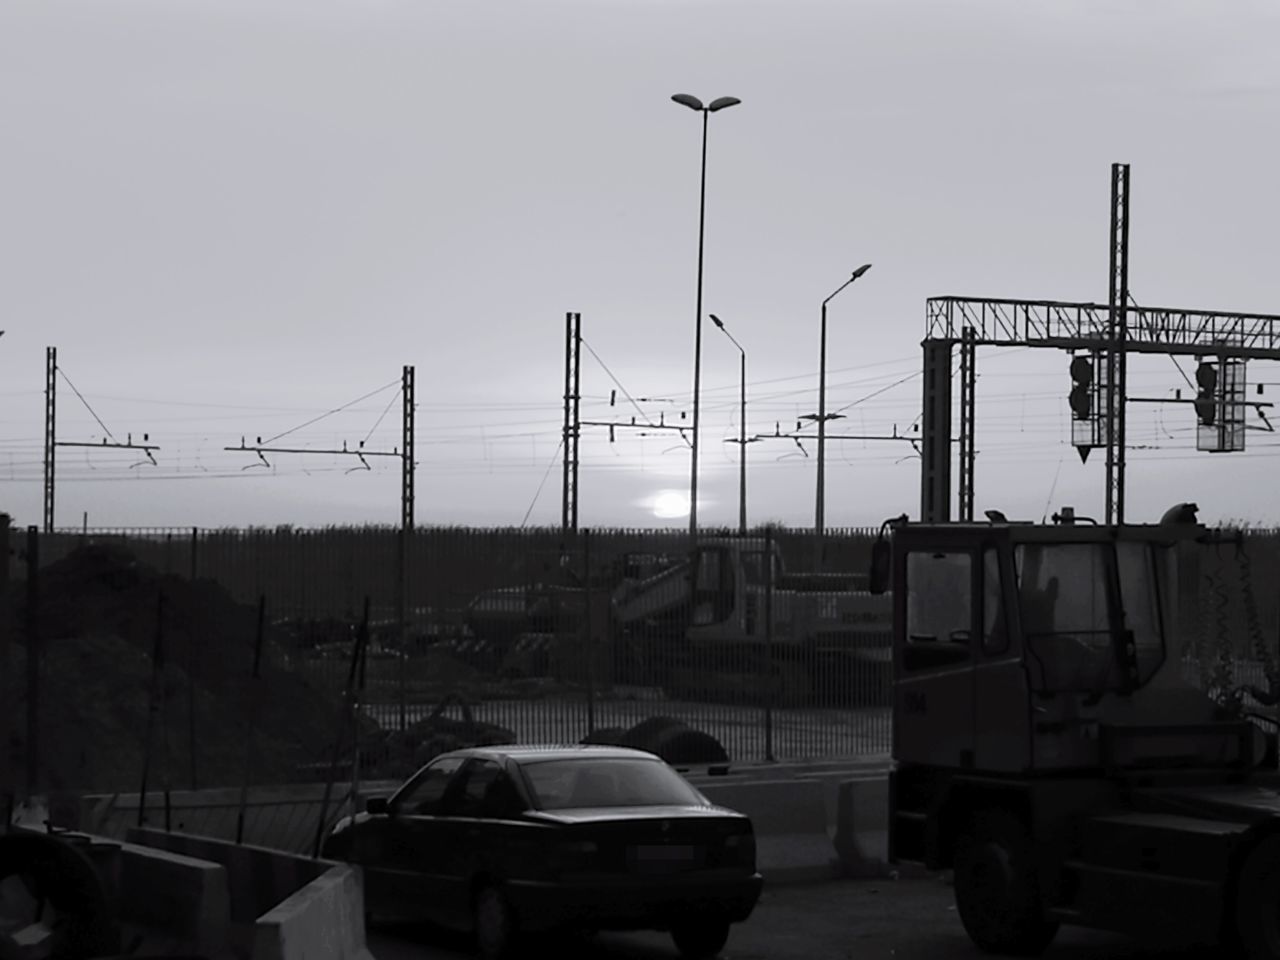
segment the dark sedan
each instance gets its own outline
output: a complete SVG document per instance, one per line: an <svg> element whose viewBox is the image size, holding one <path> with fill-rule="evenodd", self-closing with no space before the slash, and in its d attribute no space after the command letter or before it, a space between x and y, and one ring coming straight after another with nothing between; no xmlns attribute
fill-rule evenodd
<svg viewBox="0 0 1280 960"><path fill-rule="evenodd" d="M748 919L762 891L750 818L712 804L662 759L643 751L608 746L498 746L460 750L440 755L407 780L391 798L370 798L365 813L341 820L325 843L324 856L360 864L364 870L367 911L379 919L423 920L474 933L478 950L486 959L506 956L519 933L555 930L667 930L685 958L711 958L725 946L731 924Z"/></svg>

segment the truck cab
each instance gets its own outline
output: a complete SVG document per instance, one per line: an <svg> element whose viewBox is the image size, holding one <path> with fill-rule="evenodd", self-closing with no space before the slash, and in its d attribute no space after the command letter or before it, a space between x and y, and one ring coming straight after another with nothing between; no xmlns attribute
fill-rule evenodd
<svg viewBox="0 0 1280 960"><path fill-rule="evenodd" d="M1062 923L1212 943L1231 935L1249 959L1280 957L1280 919L1250 905L1239 880L1265 836L1275 836L1275 894L1280 891L1280 786L1274 773L1258 770L1268 739L1260 725L1223 707L1183 677L1178 568L1213 534L1194 522L1110 527L1070 519L1050 525L1008 522L997 513L991 523L887 524L873 552L872 591L893 594L892 766L889 785L889 859L954 871L958 914L974 942L989 952L1026 955L1043 951ZM1236 928L1250 930L1246 947Z"/></svg>

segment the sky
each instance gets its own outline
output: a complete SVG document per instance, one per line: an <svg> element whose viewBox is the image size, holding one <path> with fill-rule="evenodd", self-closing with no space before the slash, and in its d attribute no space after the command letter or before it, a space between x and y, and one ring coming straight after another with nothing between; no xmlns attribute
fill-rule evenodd
<svg viewBox="0 0 1280 960"><path fill-rule="evenodd" d="M7 0L0 15L0 507L22 524L41 522L46 347L57 347L56 436L59 444L146 441L158 451L57 447L56 525L97 527L394 524L400 519L400 459L314 453L255 456L225 449L247 442L307 449L401 449L401 369L415 368L416 523L506 526L559 524L566 311L582 315L581 418L596 421L692 416L702 121L670 95L736 96L742 103L709 119L702 311L716 314L747 352L748 435L788 431L818 405L820 303L862 263L874 267L828 305L827 401L832 433L909 434L921 416L921 351L927 298L942 295L1106 301L1111 163L1131 164L1130 290L1140 304L1280 314L1280 274L1274 268L1280 8L1260 0L283 0ZM1034 521L1065 505L1100 518L1105 500L1102 454L1082 464L1070 444L1068 355L1057 350L985 348L978 353L975 507ZM1190 406L1145 402L1129 408L1128 519L1155 520L1174 502L1196 501L1203 520L1280 524L1274 481L1280 439L1251 429L1245 453L1197 453ZM578 523L591 527L682 526L690 453L675 433L582 428ZM909 442L828 441L826 525L862 527L919 507L920 460ZM698 520L707 526L737 524L739 353L726 336L703 322ZM781 438L748 445L748 521L813 524L817 449ZM1167 399L1192 369L1157 356L1132 363L1130 394ZM1250 362L1247 375L1269 401L1280 391L1275 363Z"/></svg>

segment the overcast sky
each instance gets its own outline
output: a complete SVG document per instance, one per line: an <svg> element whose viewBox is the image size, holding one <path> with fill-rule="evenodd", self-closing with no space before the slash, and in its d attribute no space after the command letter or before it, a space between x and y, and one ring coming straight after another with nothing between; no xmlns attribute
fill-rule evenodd
<svg viewBox="0 0 1280 960"><path fill-rule="evenodd" d="M9 0L0 7L0 480L4 507L21 523L40 523L45 347L58 347L58 440L153 442L156 466L136 451L57 449L57 524L103 526L395 523L400 515L398 461L318 455L271 455L268 467L223 447L282 435L277 446L398 448L401 367L416 367L418 523L558 524L565 311L581 312L583 419L630 418L632 395L647 416L676 422L692 397L701 120L669 99L676 92L744 101L710 118L704 300L748 351L749 432L772 432L817 409L819 305L862 262L874 268L829 306L828 409L846 413L832 432L907 433L919 419L925 300L940 295L1107 300L1110 164L1132 164L1131 291L1142 304L1280 313L1276 250L1280 8L1261 0L945 0L455 0L94 0ZM1103 456L1082 465L1071 446L1065 353L992 348L979 352L976 507L1034 519L1065 504L1102 516ZM1197 500L1204 518L1276 523L1277 435L1250 430L1246 454L1197 454L1190 407L1135 403L1130 416L1129 519L1154 520L1174 501ZM677 438L583 428L579 523L590 526L684 524L654 515L655 496L689 491L689 454ZM864 525L919 508L919 459L905 442L828 444L827 525ZM736 524L738 352L709 322L704 328L701 521ZM749 446L749 520L813 523L816 448L783 440ZM1168 357L1134 363L1130 393L1159 398L1187 384ZM1276 382L1260 400L1280 395L1275 364L1250 363L1249 382ZM340 414L303 424L370 393Z"/></svg>

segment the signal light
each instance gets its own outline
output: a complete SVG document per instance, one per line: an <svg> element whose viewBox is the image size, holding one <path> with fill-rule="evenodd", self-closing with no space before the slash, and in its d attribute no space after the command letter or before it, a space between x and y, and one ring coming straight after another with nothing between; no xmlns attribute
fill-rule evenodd
<svg viewBox="0 0 1280 960"><path fill-rule="evenodd" d="M1069 396L1069 404L1076 420L1089 420L1092 413L1093 399L1092 395L1093 375L1093 364L1087 356L1077 355L1071 360L1070 371L1073 383Z"/></svg>
<svg viewBox="0 0 1280 960"><path fill-rule="evenodd" d="M1206 426L1213 426L1216 418L1218 372L1216 363L1204 362L1197 367L1195 376L1198 387L1198 391L1194 404L1195 411L1201 423Z"/></svg>

